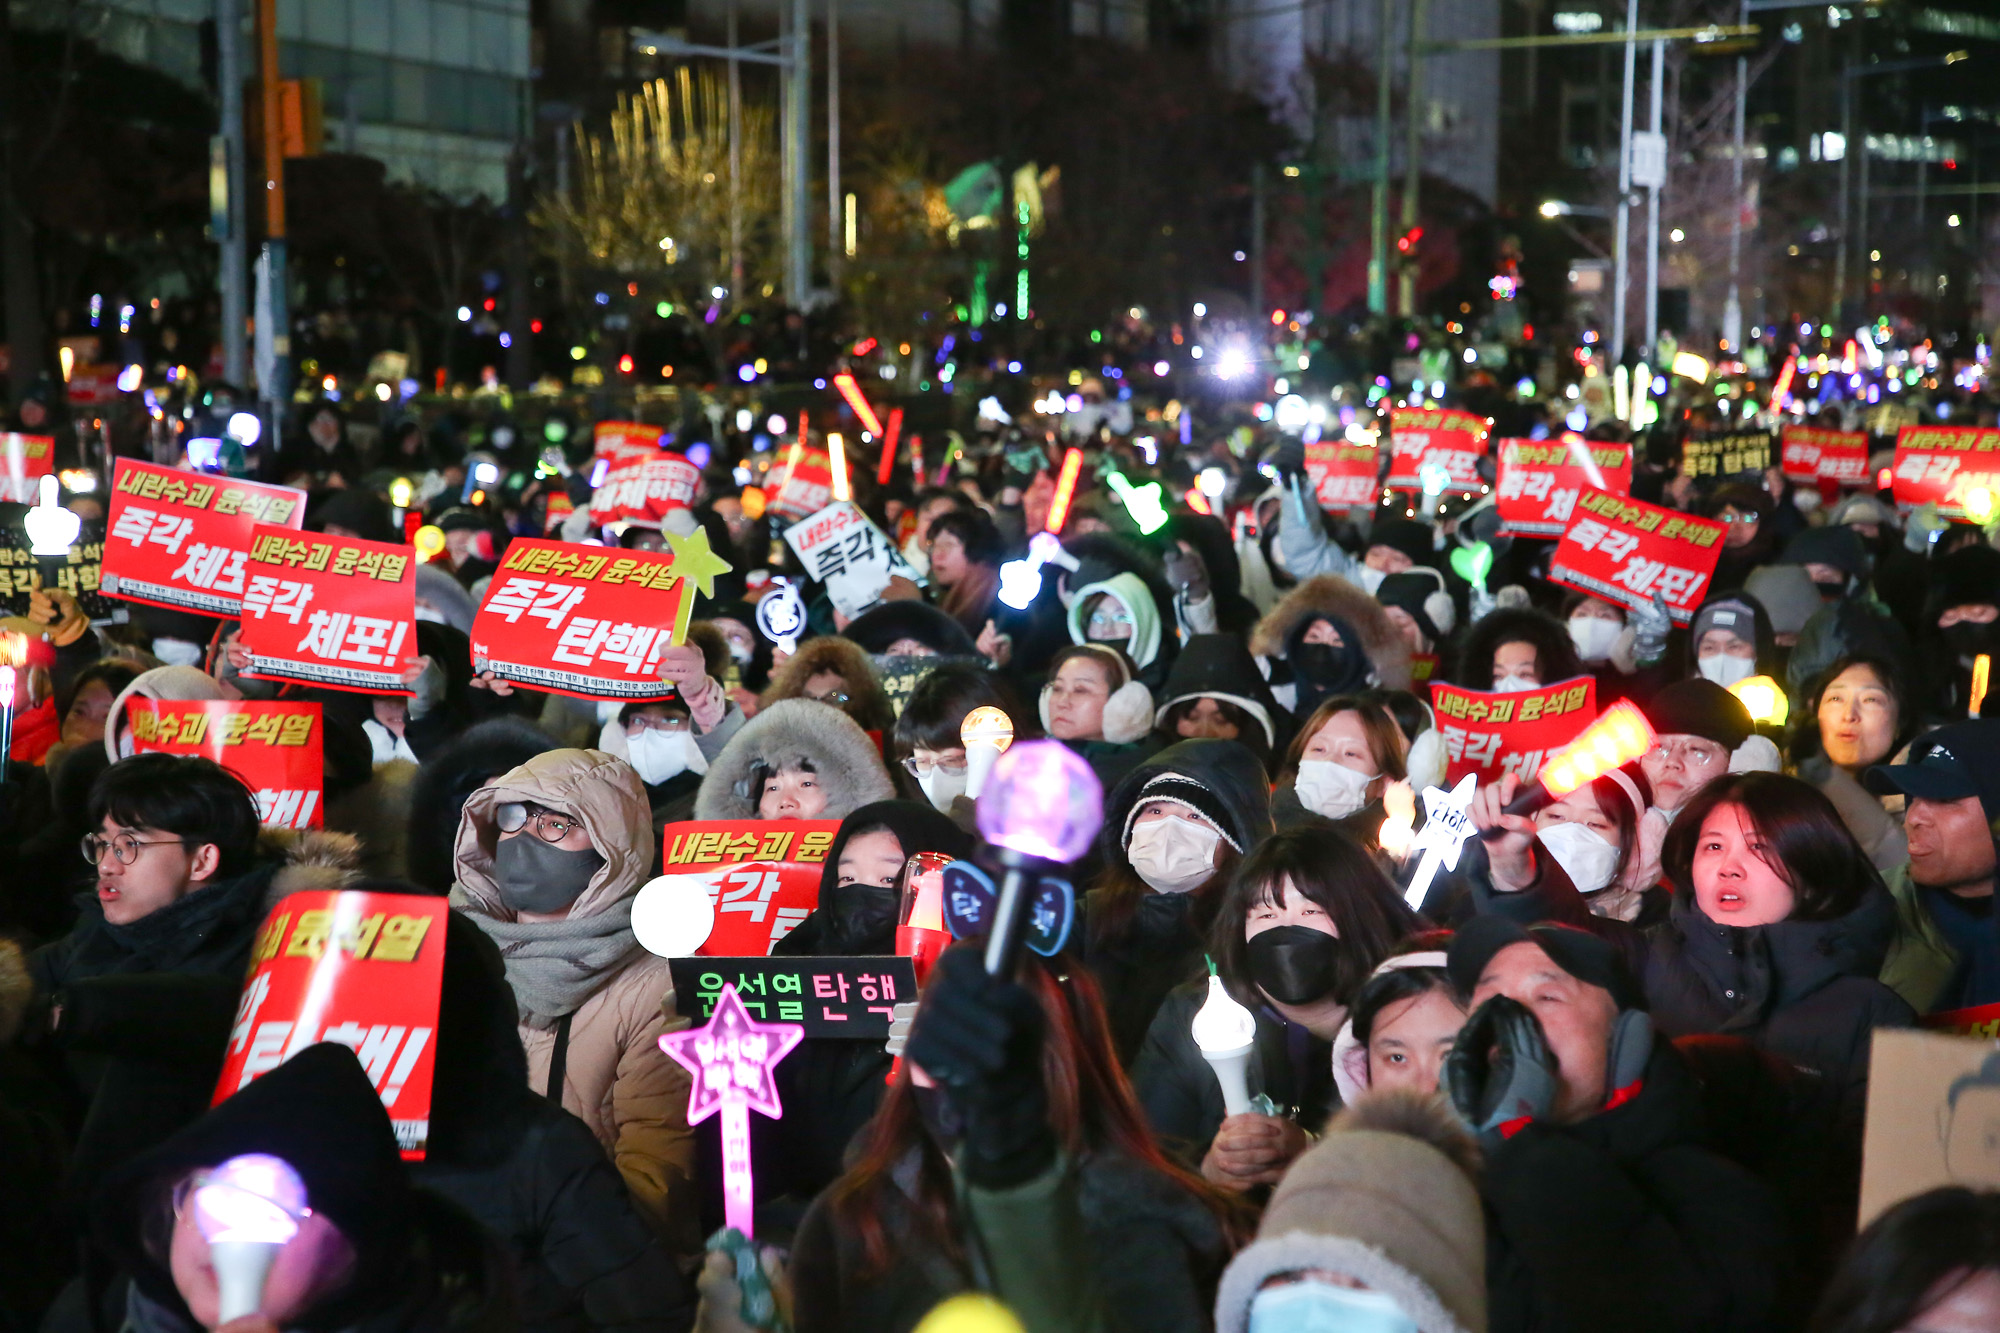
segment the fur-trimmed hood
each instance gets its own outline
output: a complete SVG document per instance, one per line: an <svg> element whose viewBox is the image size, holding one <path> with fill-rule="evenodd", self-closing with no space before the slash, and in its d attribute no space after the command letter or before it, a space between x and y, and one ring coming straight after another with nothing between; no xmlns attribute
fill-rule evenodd
<svg viewBox="0 0 2000 1333"><path fill-rule="evenodd" d="M791 658L774 670L760 701L760 711L782 701L804 697L807 683L815 675L828 671L838 673L845 682L850 700L844 711L864 728L888 729L893 726L894 715L868 652L860 644L839 635L824 635L804 640Z"/></svg>
<svg viewBox="0 0 2000 1333"><path fill-rule="evenodd" d="M843 819L858 807L895 796L893 784L875 745L855 721L837 708L809 699L785 699L766 706L728 742L703 779L694 805L697 820L757 818L757 796L740 789L757 763L768 762L781 765L803 759L810 762L828 796L822 819Z"/></svg>
<svg viewBox="0 0 2000 1333"><path fill-rule="evenodd" d="M1409 644L1386 615L1386 609L1359 586L1337 575L1323 574L1311 578L1294 587L1257 625L1250 639L1251 653L1266 657L1281 657L1290 632L1310 616L1327 615L1343 619L1357 630L1381 688L1408 689L1412 681Z"/></svg>
<svg viewBox="0 0 2000 1333"><path fill-rule="evenodd" d="M269 828L260 831L258 842L260 854L278 859L281 864L266 889L264 904L267 911L285 897L297 892L342 890L361 877L362 847L359 839L351 834L321 830L296 830Z"/></svg>

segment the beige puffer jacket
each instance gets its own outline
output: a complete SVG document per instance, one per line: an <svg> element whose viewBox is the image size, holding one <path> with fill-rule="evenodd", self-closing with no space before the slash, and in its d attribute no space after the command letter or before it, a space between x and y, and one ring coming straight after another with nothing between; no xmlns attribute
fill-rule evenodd
<svg viewBox="0 0 2000 1333"><path fill-rule="evenodd" d="M570 1018L561 1103L590 1126L620 1169L637 1205L677 1254L699 1253L699 1208L693 1185L694 1139L686 1121L690 1077L657 1047L660 1034L687 1026L677 1015L667 962L646 952L632 940L631 949L605 967L603 980ZM511 977L534 926L521 924L503 901L494 875L495 807L504 802L530 801L579 816L604 864L570 909L568 921L578 920L628 904L650 871L653 858L651 815L643 787L629 764L599 750L560 749L543 753L475 792L464 805L455 849L457 880L451 900L494 936ZM557 1033L553 1026L523 1022L520 1029L533 1089L546 1092Z"/></svg>

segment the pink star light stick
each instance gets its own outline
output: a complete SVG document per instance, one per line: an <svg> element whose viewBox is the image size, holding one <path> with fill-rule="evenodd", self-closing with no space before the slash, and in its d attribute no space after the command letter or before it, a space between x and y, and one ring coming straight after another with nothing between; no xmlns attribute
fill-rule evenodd
<svg viewBox="0 0 2000 1333"><path fill-rule="evenodd" d="M695 1077L687 1116L691 1126L721 1111L726 1225L751 1238L754 1196L748 1112L753 1109L775 1120L783 1114L773 1075L775 1066L802 1040L804 1029L800 1024L762 1024L751 1019L732 985L724 984L708 1025L662 1036L657 1040L663 1052L687 1069Z"/></svg>

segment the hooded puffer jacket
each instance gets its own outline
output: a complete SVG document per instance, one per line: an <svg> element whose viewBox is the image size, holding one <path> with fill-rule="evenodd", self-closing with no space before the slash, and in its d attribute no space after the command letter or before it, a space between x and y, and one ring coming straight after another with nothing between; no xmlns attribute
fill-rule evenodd
<svg viewBox="0 0 2000 1333"><path fill-rule="evenodd" d="M193 666L163 666L141 673L114 699L105 721L104 744L107 755L115 763L121 756L119 744L127 703L135 696L158 701L204 701L219 700L226 697L221 685L215 678Z"/></svg>
<svg viewBox="0 0 2000 1333"><path fill-rule="evenodd" d="M631 901L653 865L651 812L638 776L627 763L600 751L565 749L540 754L470 796L459 824L452 905L466 912L499 946L518 1005L530 1087L545 1092L561 1049L561 1104L587 1124L617 1163L641 1212L673 1245L690 1240L696 1205L691 1187L692 1141L685 1118L689 1077L657 1047L658 1036L687 1025L676 1013L669 965L643 950L630 931ZM524 924L506 904L495 876L496 806L526 800L578 816L603 863L561 921Z"/></svg>
<svg viewBox="0 0 2000 1333"><path fill-rule="evenodd" d="M1267 751L1278 755L1289 738L1282 721L1284 716L1238 635L1223 633L1192 636L1186 643L1156 700L1156 725L1165 726L1167 711L1179 702L1207 697L1229 702L1249 713L1263 726Z"/></svg>
<svg viewBox="0 0 2000 1333"><path fill-rule="evenodd" d="M1122 647L1143 677L1159 658L1164 631L1162 610L1145 581L1134 573L1122 573L1105 580L1084 585L1077 589L1068 609L1068 621L1072 642L1079 644L1091 642L1084 619L1087 607L1094 595L1104 594L1128 610L1132 624L1132 633L1128 640L1106 640Z"/></svg>
<svg viewBox="0 0 2000 1333"><path fill-rule="evenodd" d="M1264 659L1283 658L1288 638L1299 625L1316 616L1338 617L1357 630L1378 684L1383 689L1408 689L1411 683L1411 663L1408 643L1387 616L1386 609L1355 584L1339 576L1330 574L1311 577L1294 588L1259 622L1250 639L1250 652Z"/></svg>
<svg viewBox="0 0 2000 1333"><path fill-rule="evenodd" d="M740 730L711 765L695 801L696 819L758 819L759 794L747 790L751 769L764 761L780 766L809 760L828 801L819 819L842 819L864 804L892 798L896 792L878 751L861 727L839 709L810 699L789 699L770 704Z"/></svg>

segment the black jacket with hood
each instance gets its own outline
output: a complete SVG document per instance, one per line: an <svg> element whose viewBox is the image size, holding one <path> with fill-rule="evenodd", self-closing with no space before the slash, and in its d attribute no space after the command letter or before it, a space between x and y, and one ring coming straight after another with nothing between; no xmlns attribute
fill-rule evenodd
<svg viewBox="0 0 2000 1333"><path fill-rule="evenodd" d="M1290 738L1289 717L1277 704L1240 636L1232 633L1198 634L1188 639L1155 699L1157 725L1164 726L1167 709L1182 701L1208 697L1231 703L1254 716L1262 725L1264 750L1274 756L1281 755Z"/></svg>

